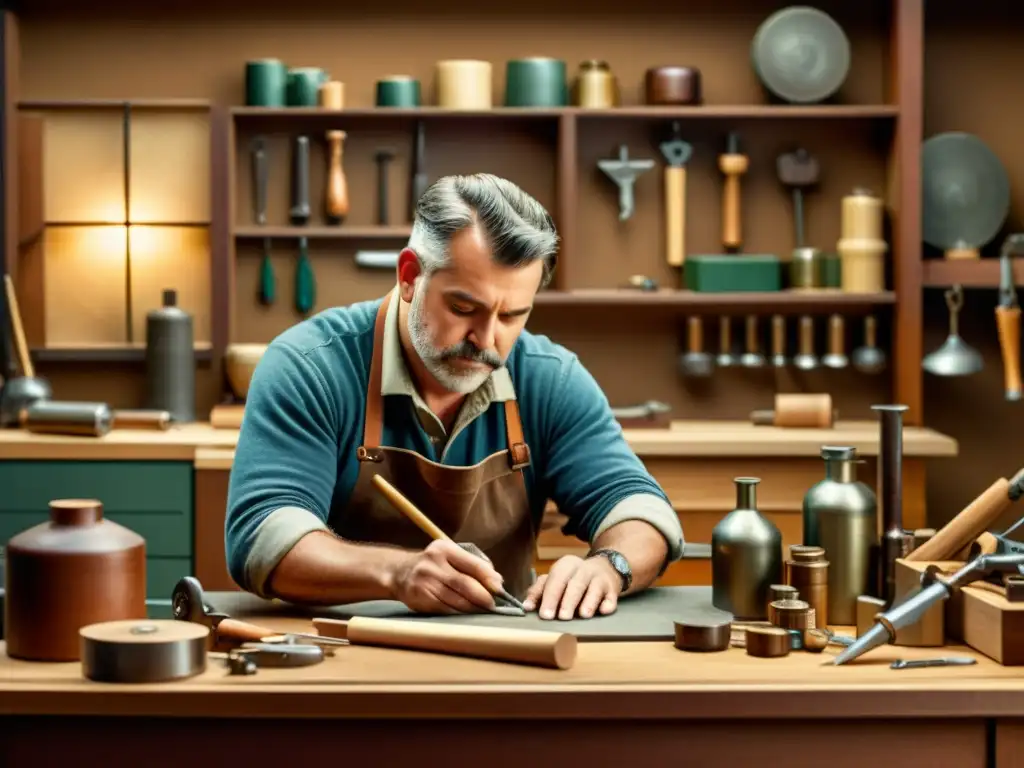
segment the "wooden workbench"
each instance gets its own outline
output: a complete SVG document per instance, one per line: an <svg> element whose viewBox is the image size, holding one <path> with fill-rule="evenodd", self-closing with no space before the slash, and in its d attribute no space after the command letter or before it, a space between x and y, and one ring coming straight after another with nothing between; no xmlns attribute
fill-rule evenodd
<svg viewBox="0 0 1024 768"><path fill-rule="evenodd" d="M626 439L667 494L682 519L687 541L708 544L713 526L735 505L734 476L755 476L762 478L758 491L759 508L780 528L785 546L802 541L801 505L806 490L824 476L819 448L827 444L854 446L865 460L859 476L873 487L879 430L876 421L838 422L834 429L782 429L735 421L676 421L670 429L625 430ZM232 430L216 430L205 424L193 424L161 432L130 430L114 431L102 438L32 435L18 430L0 431L0 460L73 462L84 461L188 461L194 468L193 572L210 591L235 589L224 561L223 532L229 477L239 432ZM904 523L909 529L926 525L925 460L957 456L957 441L925 428L907 427L904 432ZM586 552L585 543L560 533L562 519L553 507L546 516L538 539L537 568L542 573L562 555ZM664 584L710 584L709 561L688 559L673 564L658 582Z"/></svg>
<svg viewBox="0 0 1024 768"><path fill-rule="evenodd" d="M203 676L175 683L134 686L94 684L81 679L79 664L38 664L0 658L0 711L7 726L0 742L0 765L58 765L69 759L106 765L178 766L186 750L202 764L272 765L301 754L304 765L320 760L380 766L435 765L521 768L526 760L538 765L716 765L721 761L733 765L841 766L1012 766L1024 747L1024 669L999 666L969 649L880 648L856 663L838 668L828 663L832 648L821 655L797 652L784 659L754 659L738 649L709 654L681 653L669 643L583 643L574 669L559 671L391 649L345 647L319 666L296 670L260 670L254 677L231 677L214 661ZM887 665L896 658L923 658L945 653L977 656L976 666L893 671ZM248 617L279 630L310 630L308 620Z"/></svg>

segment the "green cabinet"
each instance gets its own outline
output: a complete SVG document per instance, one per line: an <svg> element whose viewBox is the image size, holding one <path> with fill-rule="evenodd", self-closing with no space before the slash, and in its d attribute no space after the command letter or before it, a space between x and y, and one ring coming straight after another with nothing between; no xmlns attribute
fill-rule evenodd
<svg viewBox="0 0 1024 768"><path fill-rule="evenodd" d="M193 464L185 461L36 461L0 460L0 542L5 542L18 533L48 519L48 501L59 498L96 498L104 504L104 516L134 531L146 539L147 561L147 595L150 599L168 601L175 584L182 576L193 574Z"/></svg>

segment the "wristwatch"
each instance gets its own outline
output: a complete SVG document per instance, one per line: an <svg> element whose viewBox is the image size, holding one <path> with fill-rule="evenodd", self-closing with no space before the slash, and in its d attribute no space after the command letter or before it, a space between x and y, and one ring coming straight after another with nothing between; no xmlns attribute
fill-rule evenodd
<svg viewBox="0 0 1024 768"><path fill-rule="evenodd" d="M630 588L632 581L632 571L627 559L619 552L615 550L606 548L593 551L587 555L587 559L595 557L603 557L607 559L621 579L622 585L620 593L624 593Z"/></svg>

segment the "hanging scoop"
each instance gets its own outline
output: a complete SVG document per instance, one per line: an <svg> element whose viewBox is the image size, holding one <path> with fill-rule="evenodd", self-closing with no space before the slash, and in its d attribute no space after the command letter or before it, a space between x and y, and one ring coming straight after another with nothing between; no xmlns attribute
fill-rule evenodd
<svg viewBox="0 0 1024 768"><path fill-rule="evenodd" d="M945 293L946 302L950 312L950 324L949 335L941 347L925 356L922 365L923 369L934 375L948 377L966 376L979 372L983 367L983 361L979 352L969 345L959 336L958 329L959 315L963 305L963 288L959 285L955 285Z"/></svg>

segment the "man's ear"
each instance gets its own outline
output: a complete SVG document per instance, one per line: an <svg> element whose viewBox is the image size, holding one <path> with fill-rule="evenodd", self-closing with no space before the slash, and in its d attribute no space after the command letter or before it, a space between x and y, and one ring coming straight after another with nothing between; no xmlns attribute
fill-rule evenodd
<svg viewBox="0 0 1024 768"><path fill-rule="evenodd" d="M396 270L401 299L407 302L411 302L413 297L415 279L422 274L422 268L417 255L413 250L406 248L399 253Z"/></svg>

